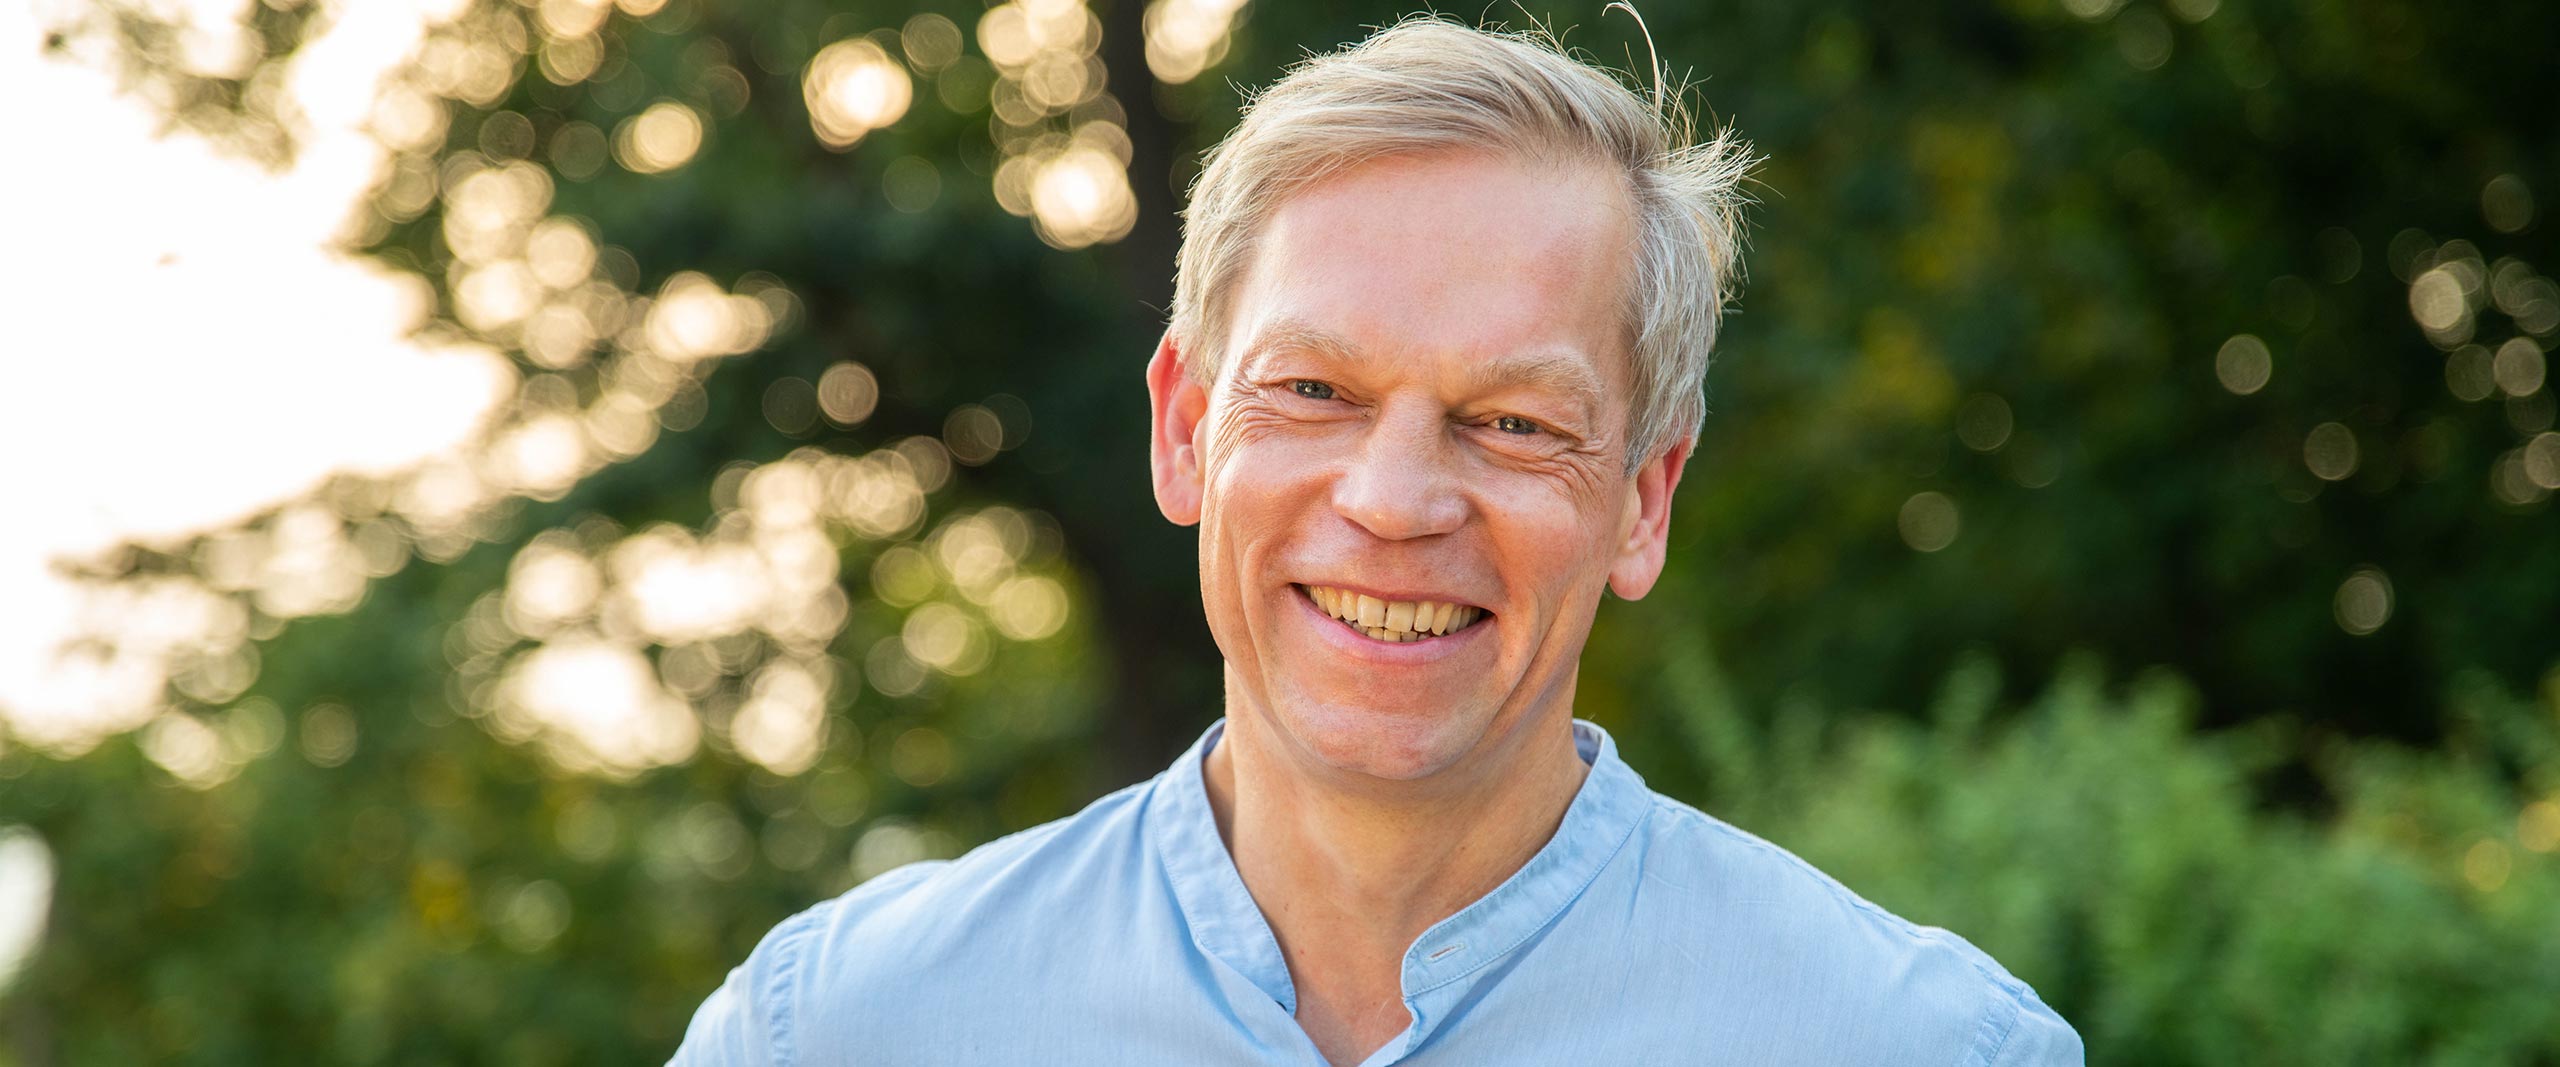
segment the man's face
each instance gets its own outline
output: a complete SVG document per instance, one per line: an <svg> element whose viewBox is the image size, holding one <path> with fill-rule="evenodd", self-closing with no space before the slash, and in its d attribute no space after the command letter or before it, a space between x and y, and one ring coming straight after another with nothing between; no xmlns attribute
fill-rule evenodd
<svg viewBox="0 0 2560 1067"><path fill-rule="evenodd" d="M1506 749L1532 724L1569 713L1576 665L1603 588L1640 597L1659 573L1669 498L1688 448L1684 441L1625 474L1630 379L1623 295L1636 241L1619 186L1600 169L1540 167L1473 153L1388 157L1329 178L1283 202L1267 224L1231 311L1224 372L1205 390L1182 375L1180 340L1168 337L1151 367L1158 497L1169 519L1200 523L1200 568L1208 624L1228 663L1230 714L1245 716L1308 767L1399 780L1424 778Z"/></svg>

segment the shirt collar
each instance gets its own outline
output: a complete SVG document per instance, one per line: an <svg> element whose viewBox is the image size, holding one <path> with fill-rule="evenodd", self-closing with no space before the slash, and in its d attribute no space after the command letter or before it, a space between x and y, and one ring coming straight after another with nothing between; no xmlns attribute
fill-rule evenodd
<svg viewBox="0 0 2560 1067"><path fill-rule="evenodd" d="M1427 930L1409 949L1403 963L1403 993L1416 1020L1404 1043L1409 1050L1425 1039L1444 1013L1429 1007L1462 999L1470 980L1543 929L1565 910L1613 859L1651 808L1651 795L1640 777L1619 758L1613 738L1595 724L1575 719L1572 728L1578 753L1591 767L1553 836L1522 868L1488 894ZM1155 784L1150 831L1194 939L1204 952L1236 970L1294 1015L1295 992L1275 937L1244 885L1218 831L1203 780L1203 761L1223 733L1224 719L1212 724Z"/></svg>
<svg viewBox="0 0 2560 1067"><path fill-rule="evenodd" d="M1205 757L1223 733L1224 718L1217 721L1157 779L1150 802L1149 829L1192 937L1203 952L1237 971L1291 1014L1295 1012L1294 988L1275 937L1249 893L1224 844L1207 797L1203 772Z"/></svg>

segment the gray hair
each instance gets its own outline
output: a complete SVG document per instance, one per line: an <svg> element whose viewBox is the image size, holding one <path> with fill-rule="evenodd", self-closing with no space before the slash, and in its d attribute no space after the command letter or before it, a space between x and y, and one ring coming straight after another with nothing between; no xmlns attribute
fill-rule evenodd
<svg viewBox="0 0 2560 1067"><path fill-rule="evenodd" d="M1172 332L1186 344L1190 372L1204 384L1215 381L1234 294L1263 224L1287 196L1350 166L1391 154L1487 148L1543 162L1590 162L1610 167L1623 176L1639 244L1627 314L1637 395L1630 406L1628 469L1698 430L1704 415L1703 381L1723 308L1734 289L1739 267L1741 184L1756 160L1728 128L1701 145L1679 94L1660 91L1650 106L1610 75L1568 55L1547 35L1482 30L1417 15L1339 51L1306 59L1249 102L1239 125L1209 153L1185 212L1172 309Z"/></svg>

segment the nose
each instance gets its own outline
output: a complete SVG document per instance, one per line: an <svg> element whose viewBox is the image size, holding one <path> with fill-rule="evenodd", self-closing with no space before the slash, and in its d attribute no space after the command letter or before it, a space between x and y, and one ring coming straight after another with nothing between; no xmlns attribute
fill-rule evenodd
<svg viewBox="0 0 2560 1067"><path fill-rule="evenodd" d="M1356 449L1344 459L1342 471L1333 486L1332 503L1337 513L1383 540L1404 540L1452 532L1463 524L1467 506L1444 428L1436 413L1410 408L1397 411L1383 410L1360 437Z"/></svg>

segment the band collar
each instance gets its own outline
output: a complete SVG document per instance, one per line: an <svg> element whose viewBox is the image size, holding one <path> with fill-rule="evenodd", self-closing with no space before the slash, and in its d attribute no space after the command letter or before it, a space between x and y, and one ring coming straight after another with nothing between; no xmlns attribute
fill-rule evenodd
<svg viewBox="0 0 2560 1067"><path fill-rule="evenodd" d="M1590 768L1553 837L1512 876L1483 897L1425 931L1405 953L1402 975L1404 998L1415 1022L1401 1040L1388 1043L1400 1055L1424 1042L1451 1005L1463 1000L1472 980L1556 919L1614 858L1649 811L1651 795L1640 777L1620 759L1613 739L1595 724L1576 719L1571 725L1578 753ZM1155 781L1150 802L1149 829L1195 941L1204 952L1237 971L1293 1015L1296 994L1275 936L1245 886L1219 832L1205 789L1204 760L1223 734L1224 719L1214 724Z"/></svg>

